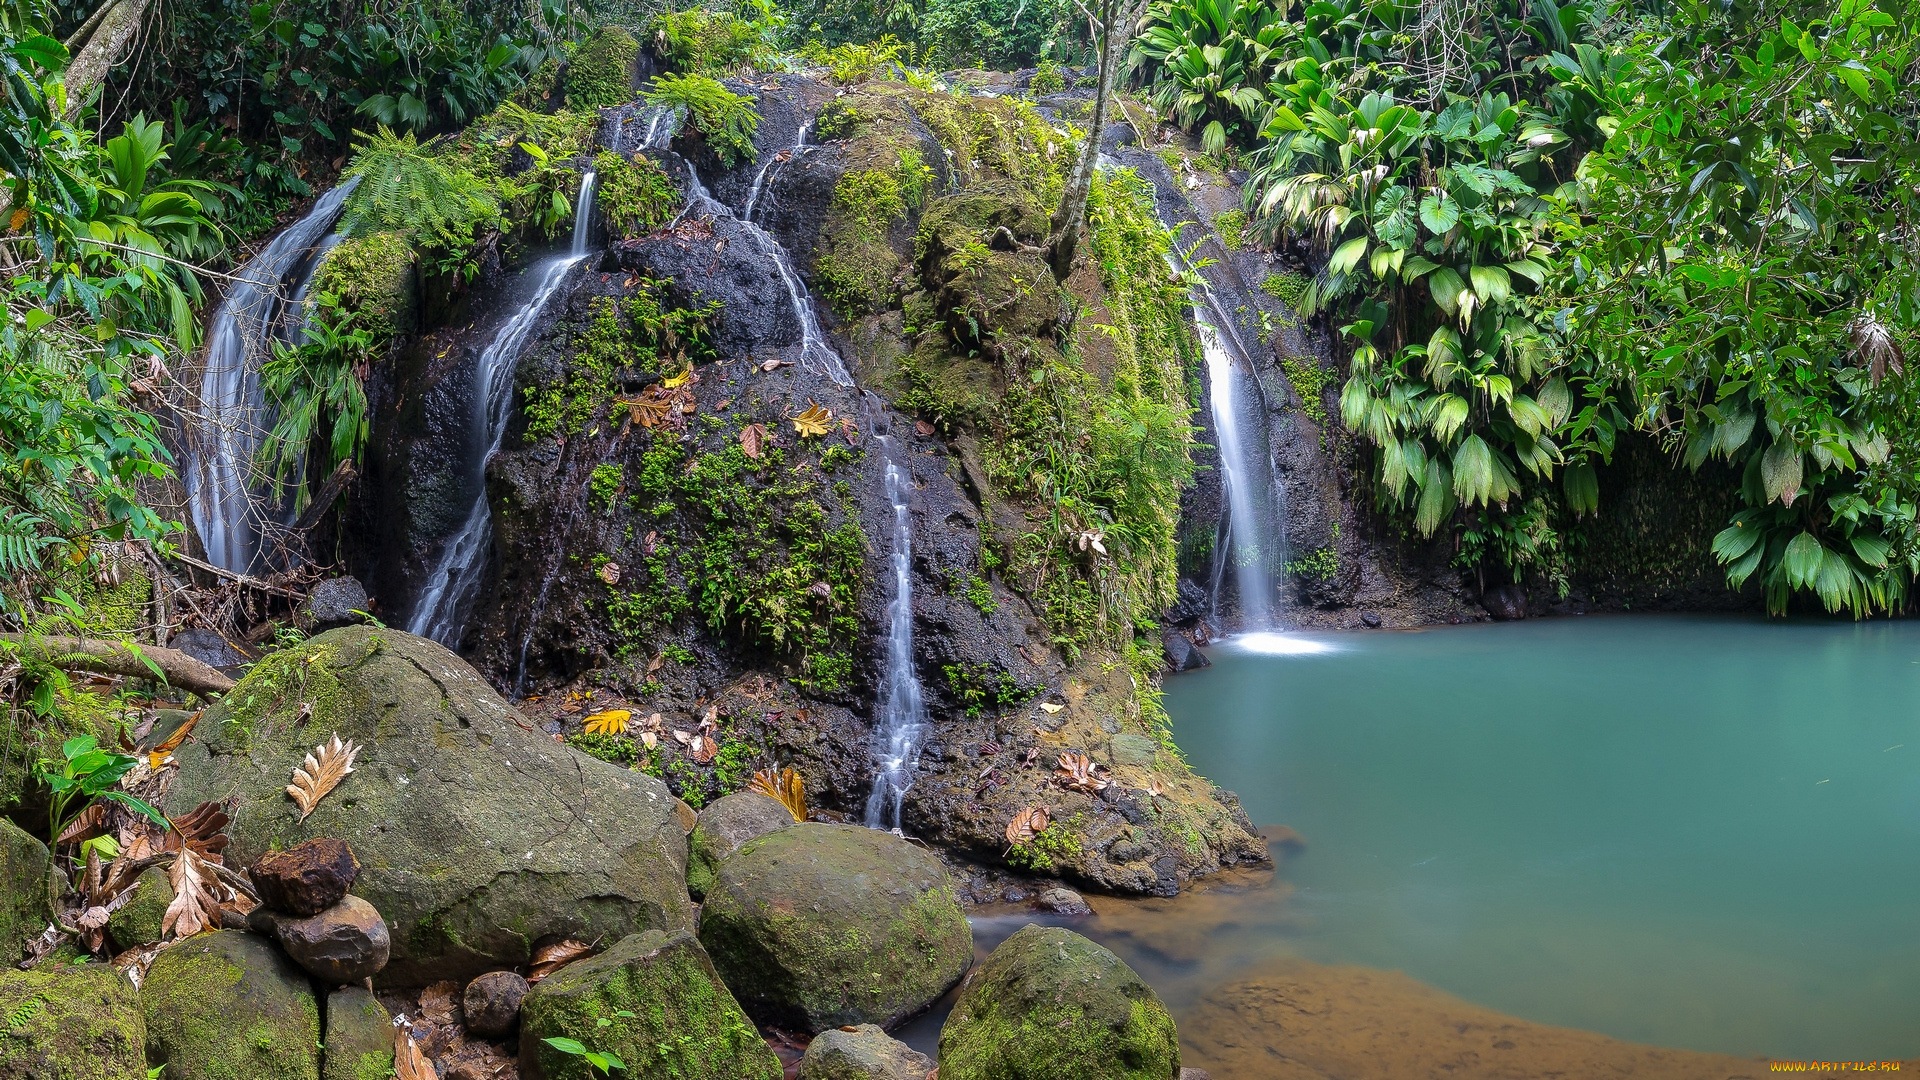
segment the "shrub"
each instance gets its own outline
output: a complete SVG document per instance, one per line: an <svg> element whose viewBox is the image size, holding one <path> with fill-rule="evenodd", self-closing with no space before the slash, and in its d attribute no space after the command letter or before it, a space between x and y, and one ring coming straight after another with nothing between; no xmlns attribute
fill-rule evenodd
<svg viewBox="0 0 1920 1080"><path fill-rule="evenodd" d="M657 230L670 222L681 204L679 193L658 166L643 154L636 153L630 158L612 151L603 151L595 157L593 166L597 174L597 199L610 233L617 238L625 239Z"/></svg>
<svg viewBox="0 0 1920 1080"><path fill-rule="evenodd" d="M735 94L710 76L696 75L660 75L645 96L650 103L686 109L690 121L725 167L731 168L756 156L757 152L752 140L760 120L751 98Z"/></svg>
<svg viewBox="0 0 1920 1080"><path fill-rule="evenodd" d="M640 46L631 34L616 25L602 28L580 46L569 61L566 77L566 103L570 110L586 110L623 104L632 99L632 69Z"/></svg>
<svg viewBox="0 0 1920 1080"><path fill-rule="evenodd" d="M766 26L762 22L743 20L736 13L695 7L682 11L668 12L657 17L650 25L661 60L672 70L683 73L713 74L759 65L769 51L765 38Z"/></svg>

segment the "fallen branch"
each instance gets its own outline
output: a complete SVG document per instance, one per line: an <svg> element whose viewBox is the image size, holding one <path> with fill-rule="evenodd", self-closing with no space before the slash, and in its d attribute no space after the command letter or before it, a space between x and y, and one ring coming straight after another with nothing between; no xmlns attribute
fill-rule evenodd
<svg viewBox="0 0 1920 1080"><path fill-rule="evenodd" d="M296 599L302 599L306 594L299 591L272 584L264 580L223 568L174 550L168 556L223 578L235 581L244 586L274 593Z"/></svg>
<svg viewBox="0 0 1920 1080"><path fill-rule="evenodd" d="M341 493L349 482L356 478L356 472L351 459L343 459L324 483L305 511L291 528L294 533L305 533L315 526Z"/></svg>
<svg viewBox="0 0 1920 1080"><path fill-rule="evenodd" d="M130 647L123 642L63 636L38 636L15 633L0 633L0 641L14 642L31 658L60 668L136 678L153 679L155 667L168 685L204 696L225 693L233 688L235 681L208 664L176 650L143 646Z"/></svg>

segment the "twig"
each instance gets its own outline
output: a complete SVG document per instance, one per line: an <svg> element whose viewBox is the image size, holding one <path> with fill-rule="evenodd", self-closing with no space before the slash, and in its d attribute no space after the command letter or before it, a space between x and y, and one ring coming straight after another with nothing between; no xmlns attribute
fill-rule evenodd
<svg viewBox="0 0 1920 1080"><path fill-rule="evenodd" d="M198 559L179 551L169 552L169 557L177 559L197 568L234 581L244 586L258 589L297 599L304 598L304 594L248 575L232 571Z"/></svg>

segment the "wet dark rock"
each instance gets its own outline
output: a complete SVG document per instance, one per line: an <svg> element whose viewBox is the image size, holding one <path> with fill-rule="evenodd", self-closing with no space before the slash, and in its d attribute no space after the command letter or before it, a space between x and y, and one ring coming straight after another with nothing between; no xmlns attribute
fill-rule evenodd
<svg viewBox="0 0 1920 1080"><path fill-rule="evenodd" d="M303 842L283 851L269 851L261 855L250 868L249 875L265 906L297 916L313 916L339 902L351 889L360 869L347 842L336 838L322 837Z"/></svg>
<svg viewBox="0 0 1920 1080"><path fill-rule="evenodd" d="M1179 1048L1173 1020L1155 993L1112 952L1069 930L1029 925L1001 944L969 979L940 1033L941 1080L1165 1080L1179 1069Z"/></svg>
<svg viewBox="0 0 1920 1080"><path fill-rule="evenodd" d="M1177 630L1169 630L1163 637L1163 647L1169 670L1176 673L1210 667L1211 661L1191 643L1185 635Z"/></svg>
<svg viewBox="0 0 1920 1080"><path fill-rule="evenodd" d="M391 1017L371 992L361 986L348 986L331 991L326 1000L322 1080L366 1080L389 1075L393 1069L395 1037Z"/></svg>
<svg viewBox="0 0 1920 1080"><path fill-rule="evenodd" d="M513 972L490 972L476 978L467 984L462 997L462 1010L467 1028L474 1033L489 1037L502 1036L512 1031L518 1022L522 1002L529 991L529 985L525 978Z"/></svg>
<svg viewBox="0 0 1920 1080"><path fill-rule="evenodd" d="M168 1080L319 1080L318 1048L321 1036L318 1007L309 977L266 938L248 932L225 930L198 936L158 952L139 991L145 1022L147 1063L164 1067Z"/></svg>
<svg viewBox="0 0 1920 1080"><path fill-rule="evenodd" d="M935 1065L931 1059L887 1035L878 1025L867 1024L840 1028L822 1033L813 1039L800 1063L796 1080L925 1080Z"/></svg>
<svg viewBox="0 0 1920 1080"><path fill-rule="evenodd" d="M1208 600L1206 592L1192 580L1183 577L1178 582L1176 602L1168 609L1165 621L1169 626L1191 627L1207 614Z"/></svg>
<svg viewBox="0 0 1920 1080"><path fill-rule="evenodd" d="M256 654L240 645L230 642L214 631L192 627L169 637L168 647L222 670L230 671L250 663L256 658Z"/></svg>
<svg viewBox="0 0 1920 1080"><path fill-rule="evenodd" d="M327 579L316 584L296 614L296 620L299 626L310 633L347 625L361 621L370 606L370 598L365 588L358 579L349 576Z"/></svg>
<svg viewBox="0 0 1920 1080"><path fill-rule="evenodd" d="M1511 621L1525 619L1528 614L1528 598L1524 587L1508 583L1500 583L1489 588L1482 594L1481 604L1496 621Z"/></svg>
<svg viewBox="0 0 1920 1080"><path fill-rule="evenodd" d="M717 865L748 841L795 824L793 817L784 804L764 794L748 791L723 797L699 811L690 841L688 882L691 893L698 900L714 887Z"/></svg>
<svg viewBox="0 0 1920 1080"><path fill-rule="evenodd" d="M291 917L264 907L256 908L248 923L255 931L275 937L288 955L324 985L339 986L376 976L388 963L392 940L385 922L374 906L357 897L347 896L335 905L315 915L302 918Z"/></svg>
<svg viewBox="0 0 1920 1080"><path fill-rule="evenodd" d="M436 643L395 631L355 626L331 631L263 661L204 718L196 736L175 754L181 766L164 807L177 815L206 800L236 799L228 862L246 866L267 852L320 836L349 836L362 866L353 889L384 916L391 930L391 961L381 978L398 986L462 978L527 963L532 943L548 935L593 940L647 926L682 928L692 924L685 882L686 839L660 781L592 759L537 732L458 657ZM353 771L303 819L284 790L291 765L335 733L362 746Z"/></svg>
<svg viewBox="0 0 1920 1080"><path fill-rule="evenodd" d="M1057 914L1068 915L1091 915L1092 910L1080 893L1063 887L1056 887L1041 893L1036 902L1040 908Z"/></svg>
<svg viewBox="0 0 1920 1080"><path fill-rule="evenodd" d="M1369 611L1361 614L1361 622L1365 627L1376 629L1381 627L1383 623L1382 617L1377 613Z"/></svg>
<svg viewBox="0 0 1920 1080"><path fill-rule="evenodd" d="M891 1026L927 1008L957 982L972 960L972 935L938 858L890 833L855 826L800 823L750 841L718 866L715 886L704 903L699 937L742 1006L760 1023L808 1033L865 1022Z"/></svg>

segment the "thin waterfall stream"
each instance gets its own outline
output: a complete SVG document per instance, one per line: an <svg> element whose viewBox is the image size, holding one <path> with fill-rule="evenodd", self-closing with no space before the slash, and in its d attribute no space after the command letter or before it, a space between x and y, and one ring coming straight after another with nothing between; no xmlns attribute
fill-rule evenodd
<svg viewBox="0 0 1920 1080"><path fill-rule="evenodd" d="M283 231L243 268L212 319L200 389L200 415L191 426L188 468L184 472L192 520L211 564L240 573L250 569L258 554L259 536L254 520L256 491L250 480L254 458L270 421L258 376L276 338L293 340L275 330L290 313L304 313L307 289L328 239L359 179L355 177L321 195L303 218Z"/></svg>
<svg viewBox="0 0 1920 1080"><path fill-rule="evenodd" d="M569 254L552 257L537 267L538 283L525 305L498 330L476 363L473 423L485 449L468 462L469 508L459 529L447 541L414 606L406 630L456 648L470 598L480 582L486 552L492 541L492 521L484 483L487 463L501 447L512 412L513 370L525 343L551 298L567 280L572 269L586 259L596 173L589 169L582 178Z"/></svg>
<svg viewBox="0 0 1920 1080"><path fill-rule="evenodd" d="M904 461L895 459L899 450L891 435L891 426L883 405L870 394L864 395L867 430L885 458L884 485L892 513L892 542L889 557L893 589L888 605L888 633L879 722L874 729L877 769L874 787L867 804L864 823L871 828L900 831L902 808L928 727L929 719L913 656L912 529L910 515L911 472Z"/></svg>

